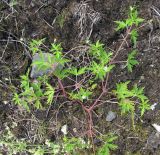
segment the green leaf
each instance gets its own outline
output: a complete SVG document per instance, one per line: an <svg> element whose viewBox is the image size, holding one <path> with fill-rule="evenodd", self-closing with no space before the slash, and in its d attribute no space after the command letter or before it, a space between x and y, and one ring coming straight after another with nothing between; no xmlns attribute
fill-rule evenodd
<svg viewBox="0 0 160 155"><path fill-rule="evenodd" d="M147 100L149 99L144 95L144 87L140 88L137 87L137 85L134 85L133 89L131 90L134 96L135 96L141 100L142 103L144 101Z"/></svg>
<svg viewBox="0 0 160 155"><path fill-rule="evenodd" d="M135 51L137 50L133 50L130 54L128 54L127 64L127 68L129 72L132 72L132 68L136 65L139 64L137 60L135 58L137 52Z"/></svg>
<svg viewBox="0 0 160 155"><path fill-rule="evenodd" d="M150 101L146 100L144 101L142 101L139 106L139 107L141 110L141 116L143 116L146 111L149 110L150 110L150 104L148 102Z"/></svg>
<svg viewBox="0 0 160 155"><path fill-rule="evenodd" d="M93 83L91 86L91 90L93 90L97 87L97 83Z"/></svg>
<svg viewBox="0 0 160 155"><path fill-rule="evenodd" d="M141 18L137 18L135 22L136 26L137 26L145 20Z"/></svg>
<svg viewBox="0 0 160 155"><path fill-rule="evenodd" d="M133 42L134 46L136 46L138 35L138 33L136 29L133 29L131 32L131 41Z"/></svg>
<svg viewBox="0 0 160 155"><path fill-rule="evenodd" d="M11 100L13 100L15 104L20 105L21 105L21 99L20 99L18 94L16 93L14 93L13 99Z"/></svg>
<svg viewBox="0 0 160 155"><path fill-rule="evenodd" d="M40 47L43 43L45 41L45 37L44 39L36 40L34 40L34 39L30 42L29 47L33 55L36 53L41 52L41 48Z"/></svg>
<svg viewBox="0 0 160 155"><path fill-rule="evenodd" d="M84 74L86 70L86 67L83 67L79 69L77 73L79 75Z"/></svg>
<svg viewBox="0 0 160 155"><path fill-rule="evenodd" d="M128 20L127 18L125 22L128 27L133 25L133 23L132 19L128 18Z"/></svg>
<svg viewBox="0 0 160 155"><path fill-rule="evenodd" d="M132 25L135 24L137 26L145 20L143 19L138 17L138 12L136 8L134 7L130 7L129 18L130 19L132 20ZM131 25L130 24L130 26L131 26Z"/></svg>
<svg viewBox="0 0 160 155"><path fill-rule="evenodd" d="M117 145L113 144L107 144L109 149L112 150L116 150L118 148Z"/></svg>
<svg viewBox="0 0 160 155"><path fill-rule="evenodd" d="M92 44L90 44L89 54L95 57L95 58L99 57L98 58L101 56L101 52L102 54L105 50L104 49L104 44L100 43L99 39L96 43Z"/></svg>
<svg viewBox="0 0 160 155"><path fill-rule="evenodd" d="M62 80L63 79L69 75L68 73L68 69L64 69L60 70L61 69L56 69L53 74L57 77Z"/></svg>
<svg viewBox="0 0 160 155"><path fill-rule="evenodd" d="M29 69L26 74L26 75L19 76L21 77L21 88L25 89L29 89L30 82L29 77Z"/></svg>
<svg viewBox="0 0 160 155"><path fill-rule="evenodd" d="M100 64L104 64L104 65L108 63L110 60L113 53L109 52L106 52L104 48L104 44L100 43L99 40L94 44L90 44L89 54L95 58L95 59L99 61Z"/></svg>
<svg viewBox="0 0 160 155"><path fill-rule="evenodd" d="M128 27L130 27L134 25L137 26L145 20L143 19L138 17L138 12L136 8L134 7L130 7L128 19L127 19L123 21L116 21L114 22L118 25L117 26L116 30L119 31L117 30L122 30Z"/></svg>
<svg viewBox="0 0 160 155"><path fill-rule="evenodd" d="M103 145L98 151L98 155L110 155L110 152L107 144Z"/></svg>
<svg viewBox="0 0 160 155"><path fill-rule="evenodd" d="M41 83L37 81L38 82L35 82L31 83L31 87L32 86L36 97L39 97L43 96L43 93L41 89Z"/></svg>
<svg viewBox="0 0 160 155"><path fill-rule="evenodd" d="M131 81L126 81L128 82L120 83L116 84L116 90L113 91L117 96L118 99L124 99L132 96L134 94L132 92L128 90L128 85L130 82Z"/></svg>
<svg viewBox="0 0 160 155"><path fill-rule="evenodd" d="M79 93L72 93L74 92L70 93L70 97L73 99L79 100L83 101L89 98L89 96L93 93L91 91L83 89L84 88L79 88L81 89L77 92Z"/></svg>
<svg viewBox="0 0 160 155"><path fill-rule="evenodd" d="M84 149L87 145L84 141L83 139L79 138L74 138L76 137L70 138L64 137L63 140L64 144L63 145L63 149L65 153L69 153L74 154L76 153L77 155L77 151L75 150L80 149Z"/></svg>
<svg viewBox="0 0 160 155"><path fill-rule="evenodd" d="M63 50L61 46L61 44L56 44L55 43L51 44L51 47L52 45L51 50L56 56L57 57L59 58L62 57L62 50Z"/></svg>
<svg viewBox="0 0 160 155"><path fill-rule="evenodd" d="M112 134L108 134L110 135L105 136L105 140L103 137L104 141L103 139L104 143L104 145L102 145L98 151L98 155L110 155L110 150L116 150L118 148L116 144L114 144L114 142L118 137Z"/></svg>
<svg viewBox="0 0 160 155"><path fill-rule="evenodd" d="M23 106L29 113L30 111L30 109L27 102L23 99L21 99L17 93L16 94L15 92L12 100L15 104L19 106Z"/></svg>
<svg viewBox="0 0 160 155"><path fill-rule="evenodd" d="M91 67L89 67L89 70L91 70L92 74L96 76L96 80L97 79L103 80L108 72L109 72L113 69L114 65L110 65L108 66L104 64L103 63L99 64L94 61L93 61L91 65Z"/></svg>
<svg viewBox="0 0 160 155"><path fill-rule="evenodd" d="M44 149L43 149L39 147L34 153L34 155L44 155L45 152Z"/></svg>
<svg viewBox="0 0 160 155"><path fill-rule="evenodd" d="M46 70L53 67L52 66L53 63L50 63L43 59L39 60L37 60L32 63L32 66L35 65L38 67L38 70Z"/></svg>
<svg viewBox="0 0 160 155"><path fill-rule="evenodd" d="M115 22L117 25L116 31L122 30L127 27L127 24L123 21L115 21Z"/></svg>
<svg viewBox="0 0 160 155"><path fill-rule="evenodd" d="M124 99L120 101L119 105L121 109L121 113L124 114L128 113L129 112L133 112L135 108L134 106L135 106L133 101L132 101L128 99Z"/></svg>
<svg viewBox="0 0 160 155"><path fill-rule="evenodd" d="M107 143L111 143L117 139L118 137L112 134L109 134L107 138Z"/></svg>
<svg viewBox="0 0 160 155"><path fill-rule="evenodd" d="M116 65L113 65L107 66L107 64L104 68L105 72L107 73L111 71L115 66Z"/></svg>
<svg viewBox="0 0 160 155"><path fill-rule="evenodd" d="M70 69L69 68L68 73L75 75L76 76L77 76L85 73L86 69L86 67L83 67L78 70L78 69L74 67Z"/></svg>
<svg viewBox="0 0 160 155"><path fill-rule="evenodd" d="M100 63L105 64L109 63L110 59L111 61L111 55L112 57L113 53L104 51L103 53L102 51L100 58L99 57Z"/></svg>
<svg viewBox="0 0 160 155"><path fill-rule="evenodd" d="M39 99L36 100L34 105L36 109L42 109L42 105Z"/></svg>
<svg viewBox="0 0 160 155"><path fill-rule="evenodd" d="M51 105L52 103L55 91L55 90L50 84L46 83L47 87L46 88L46 92L44 94L47 98L47 104Z"/></svg>

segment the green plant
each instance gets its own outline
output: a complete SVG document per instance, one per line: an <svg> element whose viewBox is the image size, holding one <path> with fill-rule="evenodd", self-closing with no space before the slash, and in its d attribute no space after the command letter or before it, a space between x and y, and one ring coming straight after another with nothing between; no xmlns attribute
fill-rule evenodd
<svg viewBox="0 0 160 155"><path fill-rule="evenodd" d="M74 138L67 138L66 135L63 139L63 149L64 147L63 152L66 153L64 152L72 154L77 154L77 151L80 150L90 147L89 146L82 138L78 138L72 137Z"/></svg>
<svg viewBox="0 0 160 155"><path fill-rule="evenodd" d="M72 74L76 76L78 76L85 73L85 72L87 68L85 67L81 67L83 68L78 69L75 67L71 68L69 71L68 69L68 73Z"/></svg>
<svg viewBox="0 0 160 155"><path fill-rule="evenodd" d="M94 59L88 69L92 72L93 75L95 75L95 78L98 79L103 80L105 78L106 74L110 72L113 69L114 65L109 64L110 60L111 60L111 56L114 54L110 52L106 52L106 50L104 48L104 44L102 44L98 41L94 44L90 44L90 47L89 54L95 58L95 61Z"/></svg>
<svg viewBox="0 0 160 155"><path fill-rule="evenodd" d="M30 112L31 105L32 105L37 109L42 109L43 107L41 101L42 99L46 99L47 101L47 105L51 105L52 101L53 103L54 91L55 91L53 87L48 83L47 79L43 78L44 79L40 78L35 81L31 81L29 78L29 70L26 75L21 76L21 93L18 94L16 91L13 96L13 102L18 105L23 107L28 111ZM45 86L46 89L41 89L42 85Z"/></svg>
<svg viewBox="0 0 160 155"><path fill-rule="evenodd" d="M97 153L97 155L110 155L110 151L113 150L115 150L119 147L115 144L114 143L114 142L118 137L113 134L109 134L109 135L103 137L104 141L104 143L100 148Z"/></svg>
<svg viewBox="0 0 160 155"><path fill-rule="evenodd" d="M33 52L34 54L36 50L38 52L39 52L40 56L40 60L37 60L32 63L32 67L34 65L38 66L38 69L41 70L46 70L48 69L55 70L57 66L62 66L60 67L59 68L59 69L63 67L66 62L69 62L69 60L63 57L62 54L62 49L61 44L57 44L53 43L55 44L51 44L51 48L50 51L52 54L53 55L48 55L47 60L46 59L43 54L41 50L42 49L38 48L37 50L37 46L36 47L36 48L31 47L30 49L35 51ZM38 47L40 46L38 45L41 45L41 40L39 41L37 41ZM34 39L33 41L33 45L34 45L36 41ZM38 50L39 49L40 49L40 50Z"/></svg>
<svg viewBox="0 0 160 155"><path fill-rule="evenodd" d="M29 72L25 75L21 77L21 82L20 93L15 93L13 99L13 100L17 105L21 105L29 111L33 105L37 109L45 108L44 100L47 105L52 105L54 98L59 99L73 103L78 103L82 108L86 116L87 125L87 129L86 133L93 143L94 130L92 115L95 108L106 102L103 102L103 98L109 94L111 94L117 97L118 103L122 114L131 114L133 128L135 128L134 118L136 110L139 111L142 117L147 109L148 111L150 107L148 98L144 95L143 88L139 88L135 85L129 89L129 81L122 83L116 84L116 90L110 92L109 84L110 76L113 72L116 67L116 64L125 63L129 72L132 72L134 66L138 64L138 62L135 58L137 50L135 49L138 35L138 30L137 26L144 20L138 17L137 8L130 7L129 15L127 19L123 21L116 21L117 25L117 30L126 30L124 38L119 46L116 50L111 52L106 50L104 45L98 41L96 43L92 43L87 44L86 52L88 55L85 65L81 65L77 66L67 56L63 54L61 44L52 43L49 51L52 55L47 57L47 62L43 57L42 51L46 51L41 49L44 39L38 40L33 40L30 44L30 49L33 55L38 52L41 56L43 58L31 64L34 65L38 65L40 69L53 69L53 73L46 77L44 76L39 78L35 81L29 80ZM117 139L115 136L111 136L105 139L105 144L100 148L99 153L100 154L104 153L109 154L110 150L113 150L117 148L112 142ZM133 44L133 48L126 59L126 61L116 60L123 49L125 43L128 42L128 37ZM68 139L64 138L63 146L69 153L80 144L79 140L75 139ZM41 146L36 154L42 152ZM54 82L52 81L51 77L55 77ZM101 83L101 87L99 87L99 83ZM94 152L94 144L92 145ZM61 67L57 67L59 64Z"/></svg>
<svg viewBox="0 0 160 155"><path fill-rule="evenodd" d="M44 39L37 40L33 39L32 40L29 44L30 51L32 52L32 56L33 55L36 53L42 52L41 48L40 48L44 42L46 40Z"/></svg>
<svg viewBox="0 0 160 155"><path fill-rule="evenodd" d="M137 31L136 27L138 27L140 23L141 23L145 20L139 17L138 16L138 12L136 8L131 6L129 12L128 18L126 20L120 21L116 21L117 26L116 30L119 31L117 30L122 30L126 28L129 29L130 29L131 41L132 41L135 46L136 44L138 35L138 31Z"/></svg>
<svg viewBox="0 0 160 155"><path fill-rule="evenodd" d="M150 109L149 101L147 97L144 94L143 89L145 88L138 88L137 85L134 85L132 89L128 89L128 84L131 82L129 81L126 82L117 84L116 90L114 90L114 92L116 95L119 101L119 105L121 110L121 113L124 114L131 113L132 123L132 124L135 130L134 119L134 118L136 103L138 106L142 117L145 111Z"/></svg>
<svg viewBox="0 0 160 155"><path fill-rule="evenodd" d="M53 154L54 155L69 153L75 154L76 152L76 150L80 150L86 148L90 147L89 146L83 139L79 138L69 138L65 136L62 141L55 143L52 142L48 140L44 141L46 142L42 144L33 144L29 142L28 142L24 139L18 139L12 134L11 129L7 126L0 138L0 149L5 151L8 155L11 155L19 153L29 153L35 155Z"/></svg>
<svg viewBox="0 0 160 155"><path fill-rule="evenodd" d="M127 68L129 72L132 72L132 68L136 65L139 64L137 60L135 58L136 54L136 50L133 50L132 52L128 54L127 63Z"/></svg>
<svg viewBox="0 0 160 155"><path fill-rule="evenodd" d="M89 96L93 95L92 94L92 92L88 90L86 90L82 88L80 88L80 90L76 93L72 93L74 92L70 93L70 95L71 99L76 100L84 101L85 100L89 98Z"/></svg>
<svg viewBox="0 0 160 155"><path fill-rule="evenodd" d="M47 88L46 86L46 93L45 91L44 96L48 97L47 98L47 104L51 105L53 100L55 90L50 84L46 83Z"/></svg>
<svg viewBox="0 0 160 155"><path fill-rule="evenodd" d="M134 47L135 48L136 46L138 36L138 32L137 28L139 25L140 24L145 20L139 17L138 16L138 12L136 8L134 7L130 7L128 18L122 21L115 21L117 25L116 31L117 29L117 31L127 29L127 34L125 39L123 40L126 41L126 40L130 35L131 42L133 43ZM136 52L136 50L134 49L128 56L127 65L126 65L129 71L131 72L133 67L138 64L138 62L135 58Z"/></svg>

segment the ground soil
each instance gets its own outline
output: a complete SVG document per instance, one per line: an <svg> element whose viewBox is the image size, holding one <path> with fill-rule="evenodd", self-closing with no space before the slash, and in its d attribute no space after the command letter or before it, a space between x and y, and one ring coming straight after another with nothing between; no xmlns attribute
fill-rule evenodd
<svg viewBox="0 0 160 155"><path fill-rule="evenodd" d="M23 111L19 112L15 106L11 102L14 86L19 88L19 77L26 72L31 63L30 55L27 47L28 43L31 39L37 39L46 38L46 46L55 41L61 42L64 52L68 51L77 46L83 43L84 39L90 31L91 27L90 21L86 21L85 30L81 30L80 31L79 26L77 23L77 18L74 14L75 6L83 2L79 0L36 0L17 0L17 4L13 8L8 5L10 1L2 0L0 3L0 13L1 17L0 22L0 134L4 129L5 124L9 124L14 121L18 122L18 126L13 129L13 133L19 138L26 137L27 131L32 136L36 134L35 140L43 143L46 138L56 141L60 136L60 127L65 124L67 124L70 132L70 136L79 136L85 131L85 117L80 107L66 104L60 106L55 104L50 110L42 111L40 110L34 111L30 114ZM130 80L132 84L136 83L140 86L145 87L145 93L150 100L150 104L160 103L160 85L159 81L160 75L160 0L91 0L86 2L91 10L99 13L100 19L93 25L91 34L89 39L93 42L100 40L108 48L116 49L122 37L121 33L115 32L115 25L114 21L124 19L127 15L129 6L137 5L141 17L150 22L144 26L139 31L139 36L137 45L139 66L135 67L132 73L128 73L120 64L114 71L109 81L110 89L115 88L115 82ZM131 130L130 116L121 116L117 105L113 104L105 104L98 108L94 117L95 128L100 132L104 134L112 131L118 135L118 139L116 142L118 149L111 154L117 155L128 155L132 154L141 155L160 155L160 148L148 147L147 142L148 137L156 130L152 126L153 123L160 124L160 108L158 107L154 110L149 111L140 119L138 115L135 117L136 127L136 131ZM117 112L117 118L112 122L106 122L105 118L107 113L110 110ZM56 21L57 16L62 14L63 11L65 15L62 27ZM118 59L123 60L128 52L130 51L130 44L129 47L125 47L124 51ZM81 31L84 33L79 35ZM32 128L28 127L32 124ZM33 130L35 129L36 133Z"/></svg>

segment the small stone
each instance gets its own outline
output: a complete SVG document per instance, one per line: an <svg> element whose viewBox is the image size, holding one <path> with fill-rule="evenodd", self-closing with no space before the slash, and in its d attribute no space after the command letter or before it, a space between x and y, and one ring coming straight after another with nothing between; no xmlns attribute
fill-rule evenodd
<svg viewBox="0 0 160 155"><path fill-rule="evenodd" d="M160 125L156 124L152 124L152 125L157 131L158 132L160 133Z"/></svg>
<svg viewBox="0 0 160 155"><path fill-rule="evenodd" d="M151 110L155 110L156 107L158 103L155 103L151 105L150 108Z"/></svg>
<svg viewBox="0 0 160 155"><path fill-rule="evenodd" d="M116 117L116 113L111 111L109 111L106 117L106 121L110 122L114 120Z"/></svg>
<svg viewBox="0 0 160 155"><path fill-rule="evenodd" d="M30 76L32 78L36 78L40 76L47 75L50 73L53 73L58 66L60 66L56 61L55 64L51 65L55 67L45 69L41 69L37 66L39 65L33 64ZM32 63L33 63L37 61L44 60L42 61L46 62L50 61L48 59L49 57L53 57L54 55L50 53L40 53L42 54L37 53L33 56Z"/></svg>
<svg viewBox="0 0 160 155"><path fill-rule="evenodd" d="M61 131L64 135L67 135L68 129L68 128L67 124L66 124L62 126Z"/></svg>

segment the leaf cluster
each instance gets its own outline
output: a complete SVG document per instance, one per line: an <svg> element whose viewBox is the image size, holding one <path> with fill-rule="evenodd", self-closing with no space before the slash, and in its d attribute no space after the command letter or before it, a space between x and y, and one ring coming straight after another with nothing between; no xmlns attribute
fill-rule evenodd
<svg viewBox="0 0 160 155"><path fill-rule="evenodd" d="M126 28L127 28L131 27L132 29L130 33L132 44L133 42L134 46L136 46L138 35L138 33L136 27L137 27L145 20L142 18L138 17L138 12L136 8L134 7L130 7L129 14L128 18L126 20L120 21L115 21L116 25L117 23L117 27L116 29L117 31L122 30Z"/></svg>
<svg viewBox="0 0 160 155"><path fill-rule="evenodd" d="M89 69L95 77L97 79L103 80L105 78L106 74L110 72L113 69L114 65L110 65L109 63L111 59L112 53L110 52L106 52L104 48L104 44L101 44L98 40L95 44L91 44L90 47L90 55L94 57L96 59L94 60L93 60L90 67L89 68Z"/></svg>
<svg viewBox="0 0 160 155"><path fill-rule="evenodd" d="M133 50L132 52L128 54L127 63L127 68L129 72L132 72L132 68L136 65L139 64L137 60L135 58L137 52L135 51L137 50Z"/></svg>
<svg viewBox="0 0 160 155"><path fill-rule="evenodd" d="M106 136L102 139L104 139L104 142L103 147L102 145L98 151L97 155L110 155L110 151L113 150L115 150L119 147L115 144L114 143L114 142L118 137L113 134L110 134Z"/></svg>
<svg viewBox="0 0 160 155"><path fill-rule="evenodd" d="M128 84L131 82L129 81L122 83L118 83L116 86L116 90L114 90L114 92L117 97L119 101L119 104L122 114L125 113L134 112L137 101L139 103L138 106L141 112L141 115L142 117L145 111L150 109L150 106L148 102L149 102L148 98L144 95L144 88L138 88L137 85L134 85L132 89L128 89Z"/></svg>
<svg viewBox="0 0 160 155"><path fill-rule="evenodd" d="M138 12L136 8L131 6L129 11L129 15L127 19L123 21L116 21L114 22L118 25L117 26L116 30L119 31L117 30L122 30L129 27L134 25L137 26L145 20L139 17L138 16Z"/></svg>
<svg viewBox="0 0 160 155"><path fill-rule="evenodd" d="M45 40L45 38L41 39L38 40L36 39L32 39L32 40L29 44L29 48L32 53L33 56L36 52L37 53L42 52L41 47L42 43L43 44Z"/></svg>
<svg viewBox="0 0 160 155"><path fill-rule="evenodd" d="M49 55L48 54L47 59L44 54L45 53L39 52L40 57L41 58L37 60L32 63L32 66L35 65L37 66L39 70L45 70L49 69L54 71L55 70L56 70L58 66L59 71L62 67L63 69L64 64L70 61L70 60L63 57L62 53L62 49L61 44L58 44L55 43L51 44L51 46L50 52L51 52L53 53Z"/></svg>
<svg viewBox="0 0 160 155"><path fill-rule="evenodd" d="M30 105L33 104L36 109L41 109L43 108L41 103L41 99L47 99L47 105L51 105L52 101L53 103L54 92L55 92L53 87L46 81L48 80L42 81L41 80L42 78L39 79L39 80L32 82L30 80L28 75L29 71L28 71L26 75L21 76L21 93L18 94L17 91L15 94L14 92L13 101L16 105L24 107L26 110L30 112ZM46 90L42 89L42 85L46 85Z"/></svg>
<svg viewBox="0 0 160 155"><path fill-rule="evenodd" d="M86 90L81 87L79 91L77 93L73 92L69 93L71 99L76 100L78 100L83 101L88 99L90 95L91 97L92 93L92 92L88 90Z"/></svg>

